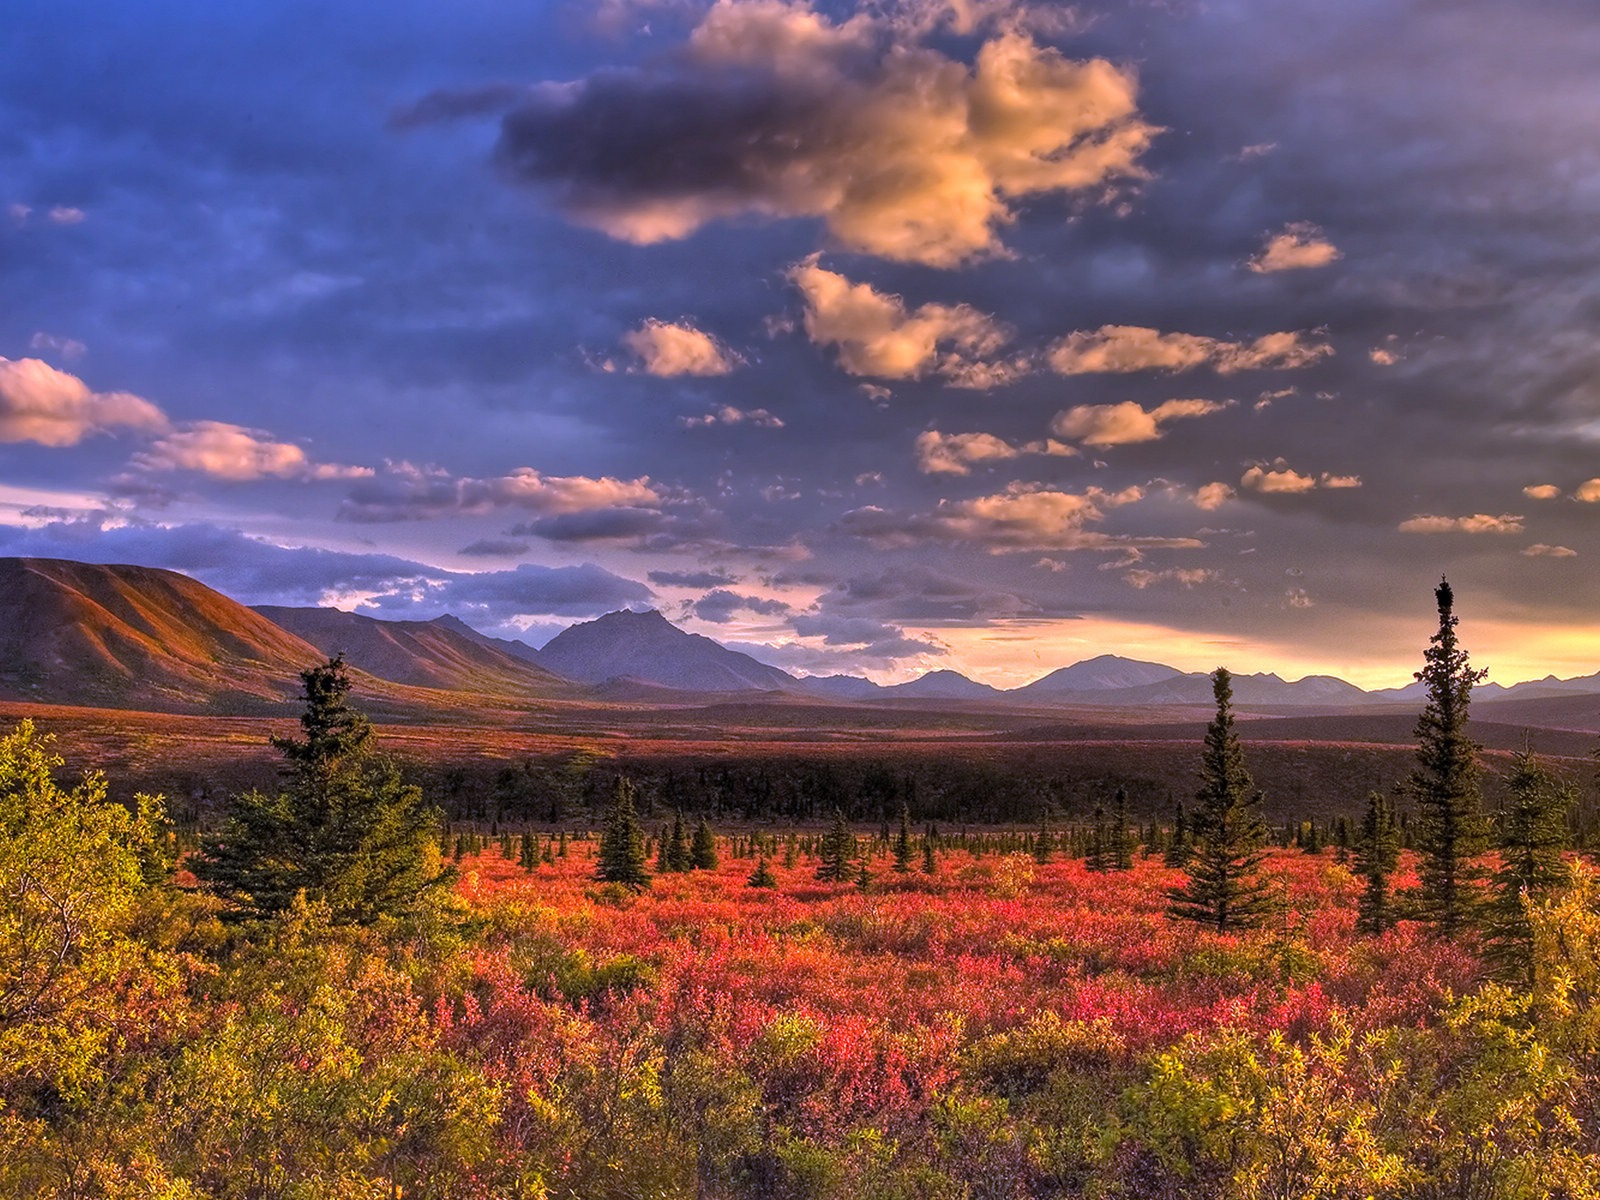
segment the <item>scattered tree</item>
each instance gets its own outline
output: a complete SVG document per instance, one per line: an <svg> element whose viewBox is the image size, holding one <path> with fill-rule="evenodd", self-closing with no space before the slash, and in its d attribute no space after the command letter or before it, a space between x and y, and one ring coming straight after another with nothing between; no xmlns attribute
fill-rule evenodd
<svg viewBox="0 0 1600 1200"><path fill-rule="evenodd" d="M1452 937L1469 924L1476 904L1472 858L1486 848L1486 827L1481 813L1478 784L1478 747L1466 734L1471 690L1488 672L1473 669L1457 638L1458 619L1453 613L1453 592L1443 578L1435 591L1439 623L1424 656L1426 664L1414 677L1425 686L1427 702L1416 727L1417 763L1408 780L1408 791L1417 803L1418 825L1416 845L1420 855L1416 912L1441 936Z"/></svg>
<svg viewBox="0 0 1600 1200"><path fill-rule="evenodd" d="M824 835L819 851L818 879L833 882L843 882L850 878L850 865L856 856L856 839L841 810L836 810L834 821L828 833Z"/></svg>
<svg viewBox="0 0 1600 1200"><path fill-rule="evenodd" d="M714 834L706 819L702 818L696 826L690 849L690 868L697 870L713 870L719 865Z"/></svg>
<svg viewBox="0 0 1600 1200"><path fill-rule="evenodd" d="M1233 724L1231 675L1220 667L1211 675L1217 714L1207 728L1202 755L1200 787L1192 823L1195 845L1186 885L1171 891L1169 912L1175 917L1201 922L1222 933L1256 925L1273 909L1272 898L1257 876L1268 834L1260 815L1261 796L1254 789Z"/></svg>
<svg viewBox="0 0 1600 1200"><path fill-rule="evenodd" d="M334 923L362 924L410 910L448 882L451 872L441 866L436 837L440 816L417 787L404 784L393 764L370 757L372 727L366 716L348 705L351 682L341 656L302 672L305 708L300 720L303 737L272 737L271 742L284 758L285 787L271 796L255 790L233 798L221 828L206 841L193 869L205 886L228 903L233 918L268 918L287 911L301 892L309 901L326 903Z"/></svg>
<svg viewBox="0 0 1600 1200"><path fill-rule="evenodd" d="M898 873L904 874L910 871L913 859L912 839L910 829L908 808L902 805L900 825L893 844L893 869Z"/></svg>
<svg viewBox="0 0 1600 1200"><path fill-rule="evenodd" d="M1369 796L1359 838L1356 844L1355 871L1365 882L1358 902L1356 932L1378 936L1393 926L1395 918L1389 880L1398 863L1400 840L1392 803L1384 794L1374 791Z"/></svg>
<svg viewBox="0 0 1600 1200"><path fill-rule="evenodd" d="M1569 816L1576 803L1572 791L1525 748L1518 756L1508 784L1510 799L1501 813L1496 841L1502 863L1494 879L1494 895L1486 914L1486 950L1499 973L1507 979L1531 987L1533 983L1532 933L1526 906L1566 883L1569 877L1563 856L1569 841Z"/></svg>
<svg viewBox="0 0 1600 1200"><path fill-rule="evenodd" d="M600 841L596 877L599 881L617 883L637 890L649 885L650 877L645 865L646 859L643 836L636 813L633 783L626 775L618 778Z"/></svg>
<svg viewBox="0 0 1600 1200"><path fill-rule="evenodd" d="M747 886L754 888L770 889L776 887L776 878L771 868L767 854L763 850L759 855L757 865L747 880Z"/></svg>

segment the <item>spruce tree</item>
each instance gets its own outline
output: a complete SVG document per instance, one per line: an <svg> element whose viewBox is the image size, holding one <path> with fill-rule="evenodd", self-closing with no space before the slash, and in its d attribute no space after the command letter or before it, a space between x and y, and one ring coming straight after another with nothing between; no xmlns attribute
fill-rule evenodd
<svg viewBox="0 0 1600 1200"><path fill-rule="evenodd" d="M1392 803L1381 792L1370 793L1355 851L1355 873L1365 881L1358 903L1356 931L1363 934L1380 935L1393 926L1396 920L1389 880L1398 863L1400 840Z"/></svg>
<svg viewBox="0 0 1600 1200"><path fill-rule="evenodd" d="M1435 591L1439 624L1424 655L1424 668L1414 677L1425 686L1428 701L1416 727L1417 763L1408 780L1408 791L1417 804L1418 825L1415 842L1420 855L1416 914L1442 936L1454 936L1470 923L1477 900L1473 883L1478 875L1471 860L1486 848L1486 830L1480 807L1477 754L1480 748L1465 733L1472 687L1488 673L1473 669L1457 638L1452 589L1443 578Z"/></svg>
<svg viewBox="0 0 1600 1200"><path fill-rule="evenodd" d="M537 835L530 832L522 833L520 849L519 864L525 871L532 873L536 868L539 861L537 840Z"/></svg>
<svg viewBox="0 0 1600 1200"><path fill-rule="evenodd" d="M897 873L904 874L910 871L913 858L912 840L909 823L909 810L902 806L900 825L893 844L893 868Z"/></svg>
<svg viewBox="0 0 1600 1200"><path fill-rule="evenodd" d="M1524 903L1529 899L1537 899L1567 881L1563 855L1569 844L1569 818L1577 800L1571 790L1525 749L1518 754L1509 784L1509 802L1501 813L1496 841L1502 863L1494 879L1494 895L1486 914L1486 947L1489 959L1503 978L1528 986L1533 984L1532 933Z"/></svg>
<svg viewBox="0 0 1600 1200"><path fill-rule="evenodd" d="M936 875L938 868L934 844L931 838L925 837L922 843L922 859L921 870L924 875L929 876Z"/></svg>
<svg viewBox="0 0 1600 1200"><path fill-rule="evenodd" d="M858 870L855 877L855 884L858 890L865 892L869 888L871 881L871 875L869 867L870 848L863 848L858 864Z"/></svg>
<svg viewBox="0 0 1600 1200"><path fill-rule="evenodd" d="M618 778L600 840L596 877L601 882L617 883L637 890L649 885L650 877L645 865L646 859L643 835L635 809L633 783L627 776Z"/></svg>
<svg viewBox="0 0 1600 1200"><path fill-rule="evenodd" d="M843 882L850 878L850 864L856 856L856 839L841 810L835 810L835 819L828 833L824 835L819 850L819 863L816 874L818 879L833 882Z"/></svg>
<svg viewBox="0 0 1600 1200"><path fill-rule="evenodd" d="M757 865L747 880L747 886L754 888L769 889L776 887L776 878L772 871L767 854L763 850L759 855Z"/></svg>
<svg viewBox="0 0 1600 1200"><path fill-rule="evenodd" d="M1094 821L1085 858L1086 869L1093 872L1102 872L1109 869L1107 851L1109 843L1109 834L1105 819L1105 811L1103 805L1096 805L1093 815Z"/></svg>
<svg viewBox="0 0 1600 1200"><path fill-rule="evenodd" d="M1201 782L1192 823L1195 844L1186 885L1169 892L1170 915L1207 924L1220 933L1257 925L1273 908L1272 898L1257 877L1268 832L1260 816L1261 795L1254 789L1233 724L1231 675L1222 667L1211 675L1217 711L1205 734L1200 774Z"/></svg>
<svg viewBox="0 0 1600 1200"><path fill-rule="evenodd" d="M1163 861L1166 866L1180 869L1186 867L1192 854L1192 848L1187 818L1183 805L1179 803L1176 807L1172 835L1165 852Z"/></svg>
<svg viewBox="0 0 1600 1200"><path fill-rule="evenodd" d="M1054 835L1049 822L1050 805L1047 799L1041 807L1040 820L1032 851L1035 862L1041 865L1047 864L1052 856Z"/></svg>
<svg viewBox="0 0 1600 1200"><path fill-rule="evenodd" d="M676 811L669 839L664 842L663 861L666 872L680 873L690 871L692 864L692 855L688 832L683 820L681 811Z"/></svg>
<svg viewBox="0 0 1600 1200"><path fill-rule="evenodd" d="M234 797L218 833L206 840L193 868L204 886L228 902L232 918L267 918L288 910L298 894L326 904L335 923L364 924L411 909L448 882L452 870L440 867L437 836L441 816L416 787L404 784L393 765L371 757L372 727L366 716L348 705L351 681L341 655L301 673L305 708L299 720L303 737L271 737L270 742L284 758L285 787L270 796L257 790Z"/></svg>
<svg viewBox="0 0 1600 1200"><path fill-rule="evenodd" d="M690 868L697 870L714 870L719 865L714 834L706 819L702 818L696 826L690 849Z"/></svg>
<svg viewBox="0 0 1600 1200"><path fill-rule="evenodd" d="M1119 786L1115 792L1110 839L1106 855L1106 869L1127 870L1132 869L1133 843L1127 817L1127 795L1125 787Z"/></svg>

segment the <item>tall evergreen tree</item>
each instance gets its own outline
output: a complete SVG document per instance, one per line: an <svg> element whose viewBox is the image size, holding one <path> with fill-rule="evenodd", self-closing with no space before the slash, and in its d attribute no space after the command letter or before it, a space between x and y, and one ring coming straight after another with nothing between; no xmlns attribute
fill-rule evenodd
<svg viewBox="0 0 1600 1200"><path fill-rule="evenodd" d="M629 777L621 776L617 781L600 840L596 876L599 881L617 883L635 889L649 886L650 876L645 866L646 858L643 835L636 812L634 787Z"/></svg>
<svg viewBox="0 0 1600 1200"><path fill-rule="evenodd" d="M1109 831L1106 823L1104 806L1096 804L1093 814L1094 823L1091 832L1085 858L1085 869L1094 872L1102 872L1109 869Z"/></svg>
<svg viewBox="0 0 1600 1200"><path fill-rule="evenodd" d="M1164 855L1164 864L1169 867L1180 868L1186 867L1192 854L1192 848L1186 812L1182 804L1178 802L1175 812L1172 834Z"/></svg>
<svg viewBox="0 0 1600 1200"><path fill-rule="evenodd" d="M690 848L690 868L697 870L715 870L718 864L714 833L706 819L702 817L695 829Z"/></svg>
<svg viewBox="0 0 1600 1200"><path fill-rule="evenodd" d="M1202 754L1200 787L1192 823L1195 845L1186 885L1171 891L1169 913L1175 917L1201 922L1223 932L1257 925L1273 908L1272 898L1257 876L1268 834L1260 815L1261 795L1254 789L1233 724L1231 674L1221 667L1211 675L1217 714L1207 728Z"/></svg>
<svg viewBox="0 0 1600 1200"><path fill-rule="evenodd" d="M669 838L664 842L663 861L666 872L681 873L690 870L692 865L692 854L687 827L684 822L681 811L675 811L674 819Z"/></svg>
<svg viewBox="0 0 1600 1200"><path fill-rule="evenodd" d="M325 902L337 923L363 924L410 909L446 883L452 871L441 867L437 840L440 812L424 800L420 789L403 783L393 765L371 757L372 728L366 716L348 705L351 683L342 655L301 673L305 706L300 722L303 737L272 737L270 741L284 758L285 787L270 796L257 790L234 797L219 831L206 840L193 868L204 885L229 903L234 917L269 917L287 910L302 891L309 900Z"/></svg>
<svg viewBox="0 0 1600 1200"><path fill-rule="evenodd" d="M893 843L893 868L897 873L906 874L911 870L913 858L912 839L909 822L909 810L904 805L901 811L900 826Z"/></svg>
<svg viewBox="0 0 1600 1200"><path fill-rule="evenodd" d="M1041 806L1040 820L1033 847L1033 858L1040 865L1048 863L1052 856L1054 837L1049 818L1050 814L1050 804L1047 798Z"/></svg>
<svg viewBox="0 0 1600 1200"><path fill-rule="evenodd" d="M1563 855L1570 842L1569 818L1577 800L1573 792L1526 749L1517 756L1509 785L1510 800L1501 813L1496 841L1502 863L1495 877L1495 894L1486 915L1487 952L1502 977L1529 986L1533 984L1532 930L1526 914L1525 899L1537 899L1567 881Z"/></svg>
<svg viewBox="0 0 1600 1200"><path fill-rule="evenodd" d="M1418 827L1414 841L1419 852L1417 914L1442 936L1454 936L1471 921L1477 898L1473 883L1478 874L1471 860L1486 848L1486 827L1481 813L1478 782L1478 747L1466 734L1471 690L1488 672L1473 669L1457 638L1458 619L1453 613L1453 591L1443 578L1435 591L1439 624L1424 655L1424 668L1414 677L1425 686L1428 701L1416 727L1417 763L1408 780L1408 791L1417 803Z"/></svg>
<svg viewBox="0 0 1600 1200"><path fill-rule="evenodd" d="M933 839L925 836L922 842L922 857L921 870L924 875L929 876L936 875L938 869L935 849Z"/></svg>
<svg viewBox="0 0 1600 1200"><path fill-rule="evenodd" d="M841 811L836 809L834 822L827 834L823 837L819 850L818 879L833 882L843 882L851 878L851 862L856 856L856 839Z"/></svg>
<svg viewBox="0 0 1600 1200"><path fill-rule="evenodd" d="M1106 856L1107 869L1128 870L1132 868L1134 843L1128 821L1127 804L1127 793L1125 787L1119 785L1114 796L1112 822Z"/></svg>
<svg viewBox="0 0 1600 1200"><path fill-rule="evenodd" d="M1398 863L1400 839L1392 802L1380 792L1370 792L1356 848L1355 871L1365 882L1358 903L1356 929L1359 934L1379 935L1394 925L1396 919L1389 880Z"/></svg>

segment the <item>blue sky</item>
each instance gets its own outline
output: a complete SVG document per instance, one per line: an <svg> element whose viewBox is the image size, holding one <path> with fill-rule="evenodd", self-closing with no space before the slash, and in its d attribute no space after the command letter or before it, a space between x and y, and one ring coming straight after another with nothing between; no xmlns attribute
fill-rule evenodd
<svg viewBox="0 0 1600 1200"><path fill-rule="evenodd" d="M1063 5L630 0L596 4L344 4L20 3L0 61L0 552L170 565L251 602L338 603L387 616L457 614L536 642L571 620L641 603L796 671L864 670L886 679L947 666L1005 685L1107 650L1199 668L1327 670L1368 683L1402 682L1420 658L1439 574L1456 584L1467 643L1500 679L1594 671L1600 357L1596 351L1600 28L1577 0L1307 3L1284 0Z"/></svg>

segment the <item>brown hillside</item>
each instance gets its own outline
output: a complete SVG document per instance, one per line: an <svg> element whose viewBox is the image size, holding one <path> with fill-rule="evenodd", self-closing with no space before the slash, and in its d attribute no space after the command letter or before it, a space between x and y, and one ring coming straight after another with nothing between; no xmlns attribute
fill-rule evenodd
<svg viewBox="0 0 1600 1200"><path fill-rule="evenodd" d="M86 564L59 560L0 558L0 696L45 702L187 711L256 707L294 700L299 690L298 672L321 658L316 648L243 606L179 573L139 566Z"/></svg>
<svg viewBox="0 0 1600 1200"><path fill-rule="evenodd" d="M262 606L255 611L316 647L325 656L343 653L352 666L378 678L415 686L494 695L555 697L574 693L577 689L556 674L434 622L381 620L335 609Z"/></svg>

